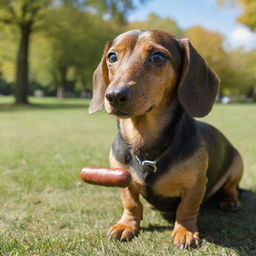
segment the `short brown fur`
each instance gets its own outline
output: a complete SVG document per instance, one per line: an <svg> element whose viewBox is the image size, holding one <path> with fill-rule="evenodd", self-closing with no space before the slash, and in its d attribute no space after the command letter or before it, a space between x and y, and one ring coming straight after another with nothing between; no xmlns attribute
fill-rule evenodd
<svg viewBox="0 0 256 256"><path fill-rule="evenodd" d="M89 109L90 114L104 106L107 113L117 115L119 122L120 133L133 152L141 151L148 152L152 151L161 141L164 131L170 122L176 116L178 106L182 106L184 112L191 116L198 117L205 116L211 109L217 93L219 80L215 73L211 70L192 46L187 39L178 39L163 31L151 30L153 31L130 31L120 35L111 42L106 45L102 59L94 75L94 96ZM196 150L186 159L177 162L155 180L151 188L156 195L164 197L180 197L181 201L176 212L176 219L172 236L177 247L184 248L199 243L199 235L197 225L197 219L200 206L204 198L223 188L226 196L221 204L222 207L239 206L237 187L242 175L242 160L238 152L234 149L234 156L230 168L214 186L207 196L206 191L208 180L207 176L208 166L211 155L207 146L207 140L201 136ZM124 209L122 217L108 232L108 237L120 240L128 240L138 233L143 210L139 198L140 194L146 196L146 184L130 164L125 164L117 159L116 155L111 151L110 156L110 166L114 168L124 168L129 170L132 176L132 181L129 187L120 190ZM106 98L107 93L125 86L128 87L131 95L127 103L116 106ZM161 65L155 66L150 59L154 52L161 52L167 60ZM110 52L116 52L118 59L117 63L109 63L106 58Z"/></svg>

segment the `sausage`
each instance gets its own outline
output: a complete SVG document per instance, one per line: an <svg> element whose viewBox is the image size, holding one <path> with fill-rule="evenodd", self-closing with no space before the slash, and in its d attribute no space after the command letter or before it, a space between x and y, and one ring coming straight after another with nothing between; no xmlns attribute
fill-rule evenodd
<svg viewBox="0 0 256 256"><path fill-rule="evenodd" d="M129 184L131 180L131 176L129 172L128 171L124 169L112 168L90 167L85 167L81 170L80 174L80 178L84 181L91 184L106 186L113 187L127 187Z"/></svg>

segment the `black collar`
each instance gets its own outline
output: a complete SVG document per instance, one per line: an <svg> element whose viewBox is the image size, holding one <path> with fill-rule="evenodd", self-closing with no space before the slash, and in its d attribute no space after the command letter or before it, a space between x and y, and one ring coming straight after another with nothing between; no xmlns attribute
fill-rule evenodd
<svg viewBox="0 0 256 256"><path fill-rule="evenodd" d="M136 166L138 168L143 172L156 173L159 163L170 151L172 147L173 141L175 137L175 135L181 120L184 114L184 111L180 105L178 105L177 108L175 116L172 119L166 128L162 136L161 135L161 140L152 148L148 150L140 149L142 150L134 151L131 147L131 153L133 160L133 162Z"/></svg>
<svg viewBox="0 0 256 256"><path fill-rule="evenodd" d="M148 150L142 149L135 151L127 141L123 137L119 128L119 132L112 145L112 151L116 159L121 163L128 166L142 179L144 184L149 185L159 176L166 172L173 164L187 158L195 152L200 142L199 130L194 119L188 115L186 113L181 107L178 107L174 116L160 138L163 138L157 142L157 145Z"/></svg>

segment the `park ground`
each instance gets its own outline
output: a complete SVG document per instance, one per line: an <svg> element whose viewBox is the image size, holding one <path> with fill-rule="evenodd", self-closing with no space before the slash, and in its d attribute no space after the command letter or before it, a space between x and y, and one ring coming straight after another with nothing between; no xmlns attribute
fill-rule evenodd
<svg viewBox="0 0 256 256"><path fill-rule="evenodd" d="M256 255L256 105L216 105L211 113L204 120L213 124L223 132L241 152L245 163L245 172L241 184L243 191L241 197L243 208L235 213L219 211L215 201L209 203L202 208L199 220L199 226L203 240L200 248L196 250L179 251L173 247L170 235L173 226L173 222L167 222L159 212L145 208L141 231L137 237L130 242L109 241L106 237L107 229L120 217L122 209L118 189L99 187L82 183L79 179L80 168L87 165L98 166L108 166L108 151L117 131L115 118L102 112L91 116L87 115L88 100L80 99L74 99L58 100L53 98L35 99L30 99L33 105L29 107L15 107L11 105L12 98L0 97L0 256L24 256L81 256L129 256L206 255L228 255Z"/></svg>

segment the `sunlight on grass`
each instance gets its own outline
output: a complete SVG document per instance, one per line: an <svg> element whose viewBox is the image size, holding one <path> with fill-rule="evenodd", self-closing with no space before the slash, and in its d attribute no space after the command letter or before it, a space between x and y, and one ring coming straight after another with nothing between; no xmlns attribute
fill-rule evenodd
<svg viewBox="0 0 256 256"><path fill-rule="evenodd" d="M249 255L256 250L254 238L256 234L255 204L256 200L255 194L244 196L243 203L246 207L239 213L224 213L213 207L203 209L199 222L200 229L204 237L202 245L198 250L188 251L177 251L172 245L170 234L173 225L162 218L159 212L145 209L144 218L139 236L129 243L122 243L106 240L106 231L121 215L121 202L119 198L118 189L93 186L83 184L79 179L80 168L87 165L107 166L109 149L117 131L115 118L102 112L91 116L87 115L88 100L81 99L57 100L53 98L39 99L31 99L33 106L22 108L11 106L9 110L1 107L11 103L11 98L0 97L0 103L0 214L0 255L111 255L115 256L130 255L143 255L148 256L163 255ZM220 129L241 152L245 161L245 174L241 184L244 189L256 189L255 161L256 149L255 139L256 135L256 105L216 105L211 114L204 119Z"/></svg>

